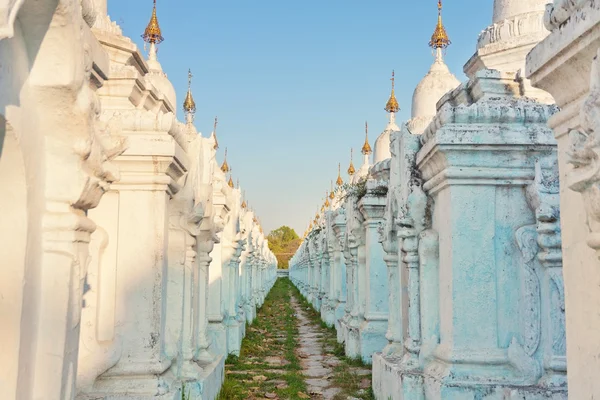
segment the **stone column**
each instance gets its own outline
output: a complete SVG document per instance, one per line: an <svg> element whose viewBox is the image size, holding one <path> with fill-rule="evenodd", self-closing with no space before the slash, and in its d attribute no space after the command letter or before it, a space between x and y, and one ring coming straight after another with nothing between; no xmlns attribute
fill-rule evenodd
<svg viewBox="0 0 600 400"><path fill-rule="evenodd" d="M320 239L321 243L322 257L320 265L321 265L320 294L321 299L321 305L320 309L319 309L322 321L327 322L330 307L329 300L329 279L330 259L330 255L328 249L327 234L328 229L327 227L322 230Z"/></svg>
<svg viewBox="0 0 600 400"><path fill-rule="evenodd" d="M345 260L342 253L342 249L344 245L346 226L345 215L341 207L335 213L333 224L333 229L335 234L334 251L334 263L336 266L335 295L336 293L337 304L334 310L334 321L337 334L338 343L342 343L344 339L342 325L341 325L343 317L344 319L347 297L347 272Z"/></svg>
<svg viewBox="0 0 600 400"><path fill-rule="evenodd" d="M400 307L401 290L400 283L398 246L398 238L395 219L395 213L391 204L386 209L385 222L382 229L381 243L385 253L384 258L387 267L388 277L388 325L386 333L387 344L382 351L383 357L395 358L399 357L403 354L402 333L402 311ZM388 199L392 200L391 194Z"/></svg>
<svg viewBox="0 0 600 400"><path fill-rule="evenodd" d="M316 261L316 248L315 239L314 235L309 239L308 246L308 265L309 269L308 273L309 279L308 286L309 284L307 300L314 308L315 300L315 289L316 285L315 281L316 271L315 265Z"/></svg>
<svg viewBox="0 0 600 400"><path fill-rule="evenodd" d="M363 256L359 251L362 246L364 251L363 236L363 228L362 226L363 220L358 208L355 197L348 200L349 210L347 210L348 252L351 267L350 272L350 279L347 285L352 292L350 312L346 329L346 355L352 358L356 358L360 356L360 342L359 327L362 322L361 305L362 301L360 287L361 272L359 269L360 260L358 255Z"/></svg>
<svg viewBox="0 0 600 400"><path fill-rule="evenodd" d="M366 259L365 266L364 296L365 305L364 320L360 327L360 340L362 360L368 364L372 364L372 354L380 351L388 344L385 336L388 323L388 288L387 269L384 260L384 251L379 242L379 227L382 222L385 209L385 197L376 192L381 186L376 180L367 180L367 194L360 200L359 207L364 219Z"/></svg>
<svg viewBox="0 0 600 400"><path fill-rule="evenodd" d="M123 341L123 353L118 363L95 384L102 392L116 390L114 383L118 379L124 387L133 389L133 384L141 393L154 393L160 385L159 376L170 366L173 355L168 356L166 350L165 326L168 311L162 299L167 287L166 274L167 267L168 235L167 227L169 199L178 188L177 180L182 174L181 166L188 163L178 155L178 145L171 136L165 134L139 135L129 138L130 147L117 161L122 172L122 180L111 188L119 193L118 208L111 211L119 214L116 261L117 280L116 299L124 299L116 304L116 323ZM138 378L133 382L132 375Z"/></svg>
<svg viewBox="0 0 600 400"><path fill-rule="evenodd" d="M194 335L196 339L194 360L196 360L203 365L209 364L216 359L209 351L212 342L209 337L208 326L209 328L209 321L208 317L209 311L208 303L209 293L209 267L212 260L209 255L212 251L214 247L214 240L218 240L216 237L212 240L199 240L197 246L197 259L198 265L195 272L197 285L194 288L194 298L197 299L196 304L197 308L194 314L195 326Z"/></svg>
<svg viewBox="0 0 600 400"><path fill-rule="evenodd" d="M458 88L442 100L436 118L423 134L423 146L417 156L417 164L425 182L422 189L433 199L432 227L439 235L440 342L433 354L433 359L425 367L425 397L432 399L460 399L471 396L483 387L495 386L486 397L501 400L506 387L520 395L564 398L566 387L552 395L536 385L541 377L541 355L536 345L543 334L539 328L539 292L535 290L537 278L519 251L527 239L518 234L521 227L534 223L535 217L528 207L523 187L534 180L536 159L545 170L555 162L555 142L545 123L556 109L518 96L514 75L487 70L478 72L466 87ZM417 329L408 332L416 345Z"/></svg>
<svg viewBox="0 0 600 400"><path fill-rule="evenodd" d="M597 195L598 134L599 126L597 116L600 87L600 66L598 62L600 5L590 0L584 0L576 2L557 1L548 6L544 19L546 27L550 32L549 36L535 47L527 57L527 74L533 85L550 93L560 108L559 112L548 121L558 143L558 153L560 188L560 208L562 239L562 254L565 291L569 398L592 398L600 395L600 383L597 378L600 368L600 360L594 355L600 353L600 342L596 333L600 328L600 290L600 262L598 256L600 248L600 216L597 211L600 201ZM543 262L544 270L550 272L548 264ZM555 295L553 302L561 298Z"/></svg>
<svg viewBox="0 0 600 400"><path fill-rule="evenodd" d="M314 274L313 278L314 282L313 307L315 310L320 311L322 299L322 294L321 290L322 282L322 276L321 272L322 268L321 261L322 263L323 255L322 242L321 237L322 233L319 233L314 239L314 251L315 249L314 258Z"/></svg>
<svg viewBox="0 0 600 400"><path fill-rule="evenodd" d="M234 354L239 356L242 337L237 313L238 305L239 281L239 272L240 256L243 249L244 243L241 238L237 238L238 240L234 241L235 245L234 252L229 263L229 295L227 301L226 319L225 324L227 331L227 348L228 354Z"/></svg>
<svg viewBox="0 0 600 400"><path fill-rule="evenodd" d="M222 355L226 354L226 332L223 323L224 318L223 279L224 270L223 265L223 233L218 233L218 243L215 243L214 248L211 254L211 262L209 268L209 275L208 316L209 324L208 329L215 352Z"/></svg>
<svg viewBox="0 0 600 400"><path fill-rule="evenodd" d="M254 263L252 251L250 251L245 265L247 278L246 279L246 294L247 298L246 303L246 318L247 322L251 324L253 322L255 313L254 308L253 285L253 263Z"/></svg>

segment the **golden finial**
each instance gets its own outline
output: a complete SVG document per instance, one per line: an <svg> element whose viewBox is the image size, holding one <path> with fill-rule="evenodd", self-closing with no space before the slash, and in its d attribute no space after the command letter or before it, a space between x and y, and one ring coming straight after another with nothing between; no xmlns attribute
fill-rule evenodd
<svg viewBox="0 0 600 400"><path fill-rule="evenodd" d="M164 39L161 33L161 29L160 29L156 13L156 0L154 0L153 12L150 20L142 36L143 40L147 43L152 43L157 44L161 43Z"/></svg>
<svg viewBox="0 0 600 400"><path fill-rule="evenodd" d="M185 100L183 104L183 108L186 113L194 114L196 111L196 107L191 91L191 83L193 75L192 76L191 69L189 69L188 72L188 91Z"/></svg>
<svg viewBox="0 0 600 400"><path fill-rule="evenodd" d="M324 205L325 207L329 207L330 205L329 199L329 195L328 191L326 191L326 195L325 200L326 198Z"/></svg>
<svg viewBox="0 0 600 400"><path fill-rule="evenodd" d="M214 139L215 141L214 148L216 151L219 147L218 141L217 138L217 130L218 120L217 116L215 116L213 129Z"/></svg>
<svg viewBox="0 0 600 400"><path fill-rule="evenodd" d="M372 150L370 145L368 141L368 124L369 123L365 122L365 133L366 135L364 144L361 151L363 155L368 155L372 153Z"/></svg>
<svg viewBox="0 0 600 400"><path fill-rule="evenodd" d="M231 176L229 178L228 185L229 187L234 188L234 183Z"/></svg>
<svg viewBox="0 0 600 400"><path fill-rule="evenodd" d="M311 222L309 225L309 231L312 231L313 227L313 223Z"/></svg>
<svg viewBox="0 0 600 400"><path fill-rule="evenodd" d="M391 80L392 84L391 94L389 99L385 107L385 111L389 113L395 113L399 111L400 109L398 102L395 96L395 73L396 72L392 71L392 76Z"/></svg>
<svg viewBox="0 0 600 400"><path fill-rule="evenodd" d="M227 147L225 150L224 160L222 166L221 164L221 169L223 173L227 173L231 171L231 170L227 162Z"/></svg>
<svg viewBox="0 0 600 400"><path fill-rule="evenodd" d="M335 197L333 186L333 181L331 181L331 185L329 197L332 201Z"/></svg>
<svg viewBox="0 0 600 400"><path fill-rule="evenodd" d="M353 164L353 149L351 149L351 159L350 164L348 168L347 172L351 177L356 172L355 168Z"/></svg>
<svg viewBox="0 0 600 400"><path fill-rule="evenodd" d="M338 177L336 181L337 186L341 186L343 184L343 180L341 176L341 163L339 163L338 166Z"/></svg>
<svg viewBox="0 0 600 400"><path fill-rule="evenodd" d="M438 0L438 21L434 32L429 43L429 46L434 49L444 49L450 45L451 43L444 26L442 22L442 0Z"/></svg>

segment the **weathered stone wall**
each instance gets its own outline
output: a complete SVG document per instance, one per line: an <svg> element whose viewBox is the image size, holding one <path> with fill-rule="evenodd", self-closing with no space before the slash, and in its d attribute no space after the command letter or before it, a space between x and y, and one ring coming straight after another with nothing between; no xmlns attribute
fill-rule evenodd
<svg viewBox="0 0 600 400"><path fill-rule="evenodd" d="M598 106L597 96L599 84L598 63L600 9L598 3L586 0L574 1L557 0L548 6L544 18L545 27L550 31L549 36L532 50L527 59L527 74L533 85L547 91L553 95L560 110L549 122L558 143L558 155L560 175L560 202L565 289L569 394L572 399L594 398L600 395L600 384L597 378L600 367L600 362L596 356L600 350L600 341L595 333L600 329L600 319L597 314L600 307L600 267L597 254L600 247L598 242L597 183L598 143L597 139L598 121L596 117Z"/></svg>
<svg viewBox="0 0 600 400"><path fill-rule="evenodd" d="M0 312L4 319L0 340L0 395L1 399L179 398L183 381L192 398L215 399L223 378L223 362L227 354L239 352L247 311L254 314L276 278L276 262L254 217L245 207L240 189L228 186L215 160L216 139L202 137L188 118L187 125L175 119L176 96L152 49L147 62L132 42L106 14L106 1L16 1L0 4L0 176L2 183L0 205L5 216L0 221L3 267L0 277ZM210 270L224 271L219 308L223 313L227 340L222 349L208 339L208 299ZM227 246L217 265L213 247L221 238ZM244 249L252 231L261 246ZM254 269L260 277L252 282L249 275L240 272ZM252 283L255 293L244 290Z"/></svg>

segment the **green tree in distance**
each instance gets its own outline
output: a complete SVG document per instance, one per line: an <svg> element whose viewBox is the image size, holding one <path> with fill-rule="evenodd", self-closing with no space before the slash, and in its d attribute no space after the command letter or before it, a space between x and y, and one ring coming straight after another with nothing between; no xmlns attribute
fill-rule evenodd
<svg viewBox="0 0 600 400"><path fill-rule="evenodd" d="M278 269L288 269L290 259L295 253L301 243L301 240L294 230L287 226L283 226L270 232L267 238L269 242L269 248L275 255L278 261Z"/></svg>

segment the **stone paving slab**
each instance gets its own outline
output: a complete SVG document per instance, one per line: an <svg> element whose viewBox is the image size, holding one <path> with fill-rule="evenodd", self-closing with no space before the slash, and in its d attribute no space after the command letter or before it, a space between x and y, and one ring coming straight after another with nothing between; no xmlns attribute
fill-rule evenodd
<svg viewBox="0 0 600 400"><path fill-rule="evenodd" d="M295 310L298 321L299 337L299 345L297 353L300 357L303 373L306 377L305 381L312 399L332 400L342 392L341 388L335 386L332 379L333 375L333 368L341 364L341 360L337 357L331 354L332 350L328 346L324 347L321 341L324 335L320 332L316 331L317 327L308 319L303 308L298 303L296 299L292 296L292 306ZM356 367L356 372L362 372Z"/></svg>

